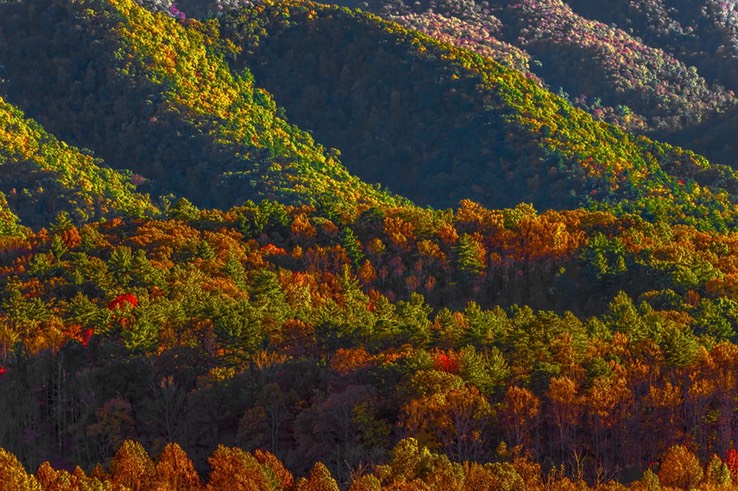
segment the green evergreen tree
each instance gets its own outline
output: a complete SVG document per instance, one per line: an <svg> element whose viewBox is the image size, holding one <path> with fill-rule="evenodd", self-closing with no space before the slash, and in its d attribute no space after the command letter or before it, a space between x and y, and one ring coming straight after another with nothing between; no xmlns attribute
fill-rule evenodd
<svg viewBox="0 0 738 491"><path fill-rule="evenodd" d="M609 312L606 314L605 319L614 331L618 331L626 334L631 341L637 342L648 337L648 326L644 319L634 304L631 298L625 293L620 291L609 305Z"/></svg>
<svg viewBox="0 0 738 491"><path fill-rule="evenodd" d="M428 317L432 311L432 307L427 304L422 294L414 292L407 301L397 301L397 315L399 323L399 336L417 347L425 347L431 338L431 323Z"/></svg>
<svg viewBox="0 0 738 491"><path fill-rule="evenodd" d="M147 287L155 286L164 289L167 283L164 272L153 265L146 255L145 250L139 249L132 260L130 267L132 282L132 286Z"/></svg>
<svg viewBox="0 0 738 491"><path fill-rule="evenodd" d="M208 260L214 259L216 257L216 253L212 246L209 243L209 242L203 239L199 241L196 247L196 251L195 252L197 257Z"/></svg>
<svg viewBox="0 0 738 491"><path fill-rule="evenodd" d="M365 257L361 249L361 245L356 235L352 229L348 227L344 227L340 234L340 240L343 247L350 259L356 272L359 268Z"/></svg>
<svg viewBox="0 0 738 491"><path fill-rule="evenodd" d="M223 266L223 272L231 278L240 289L246 289L246 275L244 267L237 258L236 254L231 251L229 251Z"/></svg>
<svg viewBox="0 0 738 491"><path fill-rule="evenodd" d="M459 267L462 271L475 276L480 274L486 269L486 261L483 247L476 238L469 234L461 234L459 238L456 250L458 255Z"/></svg>
<svg viewBox="0 0 738 491"><path fill-rule="evenodd" d="M510 371L508 365L501 352L495 347L490 348L486 353L479 353L474 346L465 346L460 353L460 375L467 381L478 388L483 394L491 395L506 379L509 375Z"/></svg>
<svg viewBox="0 0 738 491"><path fill-rule="evenodd" d="M64 255L69 251L67 247L59 235L54 235L51 240L49 246L51 252L57 261L61 260Z"/></svg>
<svg viewBox="0 0 738 491"><path fill-rule="evenodd" d="M180 198L175 204L167 208L166 212L169 218L180 220L187 222L198 220L201 215L201 211L193 204L185 198Z"/></svg>
<svg viewBox="0 0 738 491"><path fill-rule="evenodd" d="M119 246L112 250L108 263L108 267L114 278L119 285L125 287L129 286L132 280L131 274L133 271L133 256L131 248L126 246Z"/></svg>
<svg viewBox="0 0 738 491"><path fill-rule="evenodd" d="M74 224L68 212L64 211L60 211L56 216L55 220L51 225L51 231L55 234L59 234L69 229L74 226Z"/></svg>

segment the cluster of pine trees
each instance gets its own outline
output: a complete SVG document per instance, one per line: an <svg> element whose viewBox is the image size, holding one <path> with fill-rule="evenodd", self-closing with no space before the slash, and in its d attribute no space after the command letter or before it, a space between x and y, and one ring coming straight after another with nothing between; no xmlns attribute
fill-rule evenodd
<svg viewBox="0 0 738 491"><path fill-rule="evenodd" d="M537 212L528 205L496 212L465 201L455 214L399 207L367 211L355 219L327 218L309 208L266 201L224 211L201 211L183 199L170 207L165 219L112 220L78 227L62 213L48 230L3 239L4 287L0 336L3 373L0 385L11 396L0 406L4 446L32 467L48 460L87 467L111 458L125 439L135 438L156 454L170 441L180 442L203 474L207 456L220 444L270 451L295 472L304 473L321 460L339 481L346 482L355 468L385 462L394 446L408 436L454 462L493 462L502 443L542 464L591 479L657 463L672 447L686 444L704 462L714 453L725 458L737 431L732 403L738 395L735 300L736 236L597 211Z"/></svg>

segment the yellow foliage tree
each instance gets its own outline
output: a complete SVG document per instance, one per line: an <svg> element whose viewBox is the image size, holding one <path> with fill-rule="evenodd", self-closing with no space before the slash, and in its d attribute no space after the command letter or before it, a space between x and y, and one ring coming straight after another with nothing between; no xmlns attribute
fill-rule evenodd
<svg viewBox="0 0 738 491"><path fill-rule="evenodd" d="M42 489L38 481L33 475L29 475L23 466L13 454L4 449L0 449L0 483L2 483L2 489L6 491L41 491Z"/></svg>

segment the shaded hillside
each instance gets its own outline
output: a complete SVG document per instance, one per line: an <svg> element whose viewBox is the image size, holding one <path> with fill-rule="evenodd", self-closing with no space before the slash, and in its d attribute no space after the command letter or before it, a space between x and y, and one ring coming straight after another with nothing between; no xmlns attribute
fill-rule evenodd
<svg viewBox="0 0 738 491"><path fill-rule="evenodd" d="M6 96L65 141L94 150L111 166L140 173L139 190L157 195L175 193L201 205L224 208L248 199L269 197L330 208L334 214L356 213L364 207L395 200L351 175L338 160L338 153L324 150L311 135L287 123L270 94L256 87L249 66L286 107L294 120L343 153L347 164L364 182L379 183L422 204L447 208L468 197L493 207L509 207L526 200L540 209L584 206L612 206L657 217L721 228L733 225L731 194L738 188L733 172L682 150L650 141L598 122L524 76L489 60L363 13L321 5L261 4L222 18L225 40L221 40L218 21L196 22L174 12L153 14L130 0L91 0L70 4L46 0L40 3L8 3L0 5ZM477 22L490 11L476 10L467 18Z"/></svg>
<svg viewBox="0 0 738 491"><path fill-rule="evenodd" d="M578 13L610 23L614 23L640 37L650 44L664 49L684 62L697 67L700 73L708 79L734 90L738 89L738 13L734 3L709 0L590 1L568 0ZM689 125L674 134L663 131L659 132L661 137L703 154L713 161L738 166L736 155L735 134L738 124L737 112L733 107L722 114L705 117L700 124Z"/></svg>
<svg viewBox="0 0 738 491"><path fill-rule="evenodd" d="M371 10L383 18L397 22L404 26L424 33L441 41L447 42L476 52L481 55L495 60L504 65L522 72L529 76L533 76L530 66L531 57L525 50L503 41L502 22L490 11L489 6L483 6L471 0L454 0L405 3L401 0L373 0L365 3L355 1L335 2L339 4Z"/></svg>
<svg viewBox="0 0 738 491"><path fill-rule="evenodd" d="M4 207L8 207L23 225L35 228L48 225L59 212L66 212L77 222L119 215L141 216L154 214L155 210L148 197L138 193L131 181L130 172L121 173L102 166L103 162L68 145L45 132L37 123L24 117L23 113L0 98L0 193ZM10 231L3 227L4 232Z"/></svg>
<svg viewBox="0 0 738 491"><path fill-rule="evenodd" d="M589 112L593 117L639 133L648 132L654 137L713 156L715 147L730 147L730 137L719 140L701 131L701 126L735 104L735 95L715 83L732 86L730 73L736 37L735 19L729 6L716 1L617 3L568 2L575 10L560 0L509 3L444 0L413 2L373 0L365 3L349 0L338 3L371 10L382 17L493 59L518 70L558 91L563 91L572 104ZM235 1L187 3L193 13L219 15L246 2ZM303 126L313 128L314 124L298 111ZM719 162L732 163L734 157L722 154ZM347 150L341 139L330 144ZM376 173L367 175L370 181L378 181ZM701 143L707 139L714 143L709 147ZM443 204L453 205L456 200L450 199ZM597 20L618 25L607 25Z"/></svg>
<svg viewBox="0 0 738 491"><path fill-rule="evenodd" d="M560 0L474 3L455 0L439 0L417 3L395 0L387 2L371 2L372 10L382 16L427 33L437 38L503 61L506 57L484 45L506 45L507 58L516 52L516 59L524 60L526 69L535 61L531 69L554 89L562 88L571 98L598 118L616 122L627 128L639 130L660 128L673 130L699 122L705 116L735 104L735 98L722 88L714 86L669 53L648 45L621 30L578 15Z"/></svg>
<svg viewBox="0 0 738 491"><path fill-rule="evenodd" d="M416 53L425 49L424 40L411 47L405 31L387 32L378 19L314 4L315 18L298 4L289 4L290 11L285 20L289 28L282 29L278 4L264 4L226 21L223 33L244 46L244 54L237 58L237 67L248 66L286 108L289 116L331 146L339 148L348 167L367 182L378 182L422 205L449 207L466 197L494 205L511 206L521 201L530 200L541 206L568 207L577 202L569 197L561 176L546 183L554 186L546 196L525 182L537 176L539 169L526 163L536 161L535 154L520 156L508 138L499 99L478 97L476 86L481 80L463 76L455 67L436 58ZM252 39L252 33L257 36L261 23L266 31L263 39Z"/></svg>
<svg viewBox="0 0 738 491"><path fill-rule="evenodd" d="M494 59L505 65L527 73L532 72L554 90L566 92L574 103L600 119L615 123L625 128L642 132L650 129L675 130L698 123L705 117L736 104L734 95L714 83L712 76L707 80L670 52L659 49L662 44L650 45L620 29L596 21L599 11L609 9L605 5L590 19L573 12L563 1L479 2L463 0L432 0L420 2L397 0L372 0L366 2L347 0L338 3L369 10L384 18Z"/></svg>
<svg viewBox="0 0 738 491"><path fill-rule="evenodd" d="M718 115L697 126L692 127L671 135L665 136L674 142L689 142L690 148L704 155L712 161L727 164L734 168L738 167L738 142L736 142L736 133L738 129L738 109L732 109L722 114Z"/></svg>
<svg viewBox="0 0 738 491"><path fill-rule="evenodd" d="M269 94L254 86L253 77L246 71L235 77L223 61L223 51L217 40L217 25L177 20L164 14L153 14L129 0L106 2L94 0L71 3L46 0L39 2L0 4L0 37L4 45L0 59L7 82L2 86L8 98L64 140L92 149L113 167L134 170L150 180L144 189L155 194L176 193L202 205L225 207L252 197L278 197L303 202L322 203L333 208L391 200L386 195L350 176L336 159L305 133L277 116L277 107Z"/></svg>
<svg viewBox="0 0 738 491"><path fill-rule="evenodd" d="M347 166L365 180L381 183L418 203L445 207L466 196L492 207L511 206L521 201L531 202L538 208L566 208L585 203L607 203L676 220L715 217L714 212L733 214L728 194L715 195L708 189L738 191L734 173L691 153L627 133L615 127L599 122L516 72L466 50L462 50L364 13L316 4L266 2L222 18L224 36L243 48L243 53L228 55L237 68L248 66L286 108L290 117L329 145L340 148Z"/></svg>
<svg viewBox="0 0 738 491"><path fill-rule="evenodd" d="M738 89L738 13L733 2L713 0L566 0L576 11L587 17L615 24L652 45L664 49L689 65L696 66L701 74L710 80L734 90Z"/></svg>
<svg viewBox="0 0 738 491"><path fill-rule="evenodd" d="M520 45L543 63L538 72L552 87L562 87L573 96L583 95L590 99L597 97L607 106L627 106L634 112L643 116L653 129L674 130L700 122L703 118L736 104L736 99L724 89L708 82L695 70L662 50L646 45L619 29L578 16L561 0L528 0L520 2L503 3L498 14L504 22L508 39L517 39Z"/></svg>
<svg viewBox="0 0 738 491"><path fill-rule="evenodd" d="M493 59L566 94L573 104L584 109L596 118L639 133L648 132L665 139L669 133L695 126L734 105L737 101L733 93L716 84L731 86L730 77L715 77L715 69L730 70L732 46L736 45L735 20L729 6L717 1L671 2L650 2L622 4L590 4L574 1L575 12L561 0L514 2L476 2L465 0L436 0L420 2L397 0L373 0L365 2L346 0L337 3L369 10L382 17ZM179 2L178 7L196 15L219 15L252 2L238 0L200 1ZM172 2L151 0L155 8L168 10L162 6ZM678 140L677 144L690 148L690 140Z"/></svg>

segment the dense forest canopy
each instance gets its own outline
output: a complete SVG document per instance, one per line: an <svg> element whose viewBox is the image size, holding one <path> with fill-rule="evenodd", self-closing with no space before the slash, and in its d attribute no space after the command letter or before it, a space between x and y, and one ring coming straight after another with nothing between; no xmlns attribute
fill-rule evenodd
<svg viewBox="0 0 738 491"><path fill-rule="evenodd" d="M145 0L0 0L0 392L0 478L11 489L269 489L273 490L486 489L734 489L738 480L738 180L733 159L735 10L730 2L683 0L592 2L537 0L509 2L459 0L342 2L342 6L294 0Z"/></svg>

